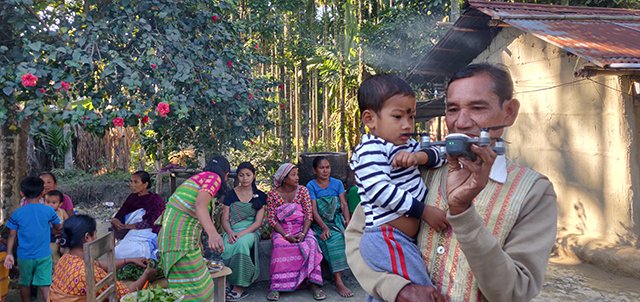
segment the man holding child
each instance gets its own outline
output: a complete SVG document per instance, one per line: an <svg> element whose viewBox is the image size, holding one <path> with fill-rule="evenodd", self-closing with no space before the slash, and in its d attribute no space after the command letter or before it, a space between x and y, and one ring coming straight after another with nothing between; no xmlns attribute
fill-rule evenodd
<svg viewBox="0 0 640 302"><path fill-rule="evenodd" d="M556 196L551 183L546 177L533 170L510 161L504 156L497 156L490 147L473 146L471 150L478 156L475 161L462 157L456 158L449 156L447 165L422 172L428 190L424 204L446 211L449 228L440 232L422 222L416 241L433 286L415 284L399 275L371 268L363 258L360 243L365 225L362 207L358 206L346 231L347 257L352 271L364 289L374 297L387 301L426 301L439 297L438 292L451 301L529 301L539 293L550 252L555 240L557 219ZM481 127L512 126L518 114L519 102L513 98L513 83L507 70L488 64L473 64L454 74L448 84L445 120L450 133L461 133L473 137L479 136ZM503 129L490 131L492 142L501 137Z"/></svg>

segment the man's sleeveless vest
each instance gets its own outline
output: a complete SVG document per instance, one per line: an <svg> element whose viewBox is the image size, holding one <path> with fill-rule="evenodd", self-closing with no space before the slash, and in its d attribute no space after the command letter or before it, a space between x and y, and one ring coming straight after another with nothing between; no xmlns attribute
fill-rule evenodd
<svg viewBox="0 0 640 302"><path fill-rule="evenodd" d="M485 301L467 261L451 228L444 233L439 233L425 225L418 236L418 243L433 283L440 292L447 296L450 301ZM526 197L536 180L540 179L542 175L531 169L507 162L507 178L504 184L489 180L487 185L473 201L476 209L483 219L485 227L490 231L500 244L504 245L506 239L517 219ZM447 209L446 192L446 184L447 166L434 170L428 170L424 173L429 192L426 199L427 204L443 209Z"/></svg>

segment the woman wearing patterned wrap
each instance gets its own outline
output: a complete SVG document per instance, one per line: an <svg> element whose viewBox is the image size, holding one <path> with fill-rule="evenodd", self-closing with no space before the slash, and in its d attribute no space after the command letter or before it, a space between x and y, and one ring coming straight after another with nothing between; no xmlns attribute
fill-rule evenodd
<svg viewBox="0 0 640 302"><path fill-rule="evenodd" d="M167 278L170 289L179 290L186 295L184 301L212 301L214 294L214 285L203 257L200 245L201 234L204 229L208 236L208 247L218 252L223 252L224 248L222 237L218 234L209 213L214 202L213 198L219 194L224 194L224 184L230 169L230 165L224 157L215 156L201 173L193 176L180 185L169 199L162 217L162 227L158 236L158 248L160 252L162 267Z"/></svg>
<svg viewBox="0 0 640 302"><path fill-rule="evenodd" d="M227 280L233 287L226 297L226 301L237 301L247 296L245 288L250 286L260 276L258 248L260 236L256 231L261 227L264 215L264 207L267 197L265 193L257 189L255 182L255 167L250 162L242 162L237 169L237 175L238 185L225 196L222 218L222 225L225 231L223 238L225 248L221 256L226 265L231 268L232 274L228 276Z"/></svg>
<svg viewBox="0 0 640 302"><path fill-rule="evenodd" d="M310 228L313 219L311 202L307 188L299 185L298 170L293 164L285 163L279 168L274 176L274 188L269 192L267 200L267 215L269 223L273 228L272 239L272 254L270 267L271 279L271 291L266 298L271 301L278 301L280 291L295 291L304 280L308 279L314 299L319 300L325 299L326 295L318 285L323 285L320 263L323 259L313 232Z"/></svg>
<svg viewBox="0 0 640 302"><path fill-rule="evenodd" d="M74 215L64 222L61 245L70 250L60 258L53 270L52 283L49 296L49 301L54 302L87 302L86 289L87 288L83 247L85 243L91 242L97 239L96 224L95 219L87 215ZM116 282L116 289L118 298L120 298L128 293L141 289L145 284L155 276L156 270L147 267L142 275L135 281L127 285L120 282ZM94 277L96 283L103 279L107 276L107 265L97 260L94 264ZM116 268L120 268L129 263L133 263L141 267L147 266L147 260L143 258L116 259ZM99 294L105 289L103 288L97 292Z"/></svg>
<svg viewBox="0 0 640 302"><path fill-rule="evenodd" d="M312 229L316 234L319 245L323 253L323 257L328 263L331 271L335 277L336 287L339 294L343 297L351 297L353 294L350 289L345 286L340 272L349 268L346 260L345 247L344 230L350 219L348 205L345 196L345 191L342 183L337 179L330 177L331 171L331 166L329 161L326 157L318 156L313 160L313 166L316 177L317 178L308 182L307 187L312 202L314 219L315 223L312 224Z"/></svg>

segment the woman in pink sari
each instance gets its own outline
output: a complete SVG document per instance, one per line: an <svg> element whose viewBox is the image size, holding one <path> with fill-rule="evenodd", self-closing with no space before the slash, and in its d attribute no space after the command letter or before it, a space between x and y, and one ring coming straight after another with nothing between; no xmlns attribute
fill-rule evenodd
<svg viewBox="0 0 640 302"><path fill-rule="evenodd" d="M298 185L298 168L287 162L279 168L274 176L274 188L269 192L267 200L267 218L273 229L272 238L272 254L270 267L271 279L271 291L266 298L271 301L279 300L279 291L291 292L296 290L306 278L309 282L314 299L322 300L327 297L320 287L323 283L320 265L322 256L313 232L310 227L313 220L311 201L306 187Z"/></svg>

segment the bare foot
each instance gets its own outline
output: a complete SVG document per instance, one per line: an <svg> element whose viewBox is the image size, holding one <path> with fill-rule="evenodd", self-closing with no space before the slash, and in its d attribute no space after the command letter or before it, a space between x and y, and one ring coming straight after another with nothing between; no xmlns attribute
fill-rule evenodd
<svg viewBox="0 0 640 302"><path fill-rule="evenodd" d="M341 283L341 284L336 283L336 287L339 294L343 297L352 297L354 296L351 290Z"/></svg>
<svg viewBox="0 0 640 302"><path fill-rule="evenodd" d="M237 293L242 294L244 292L244 288L239 286L234 286L232 290L233 291Z"/></svg>

